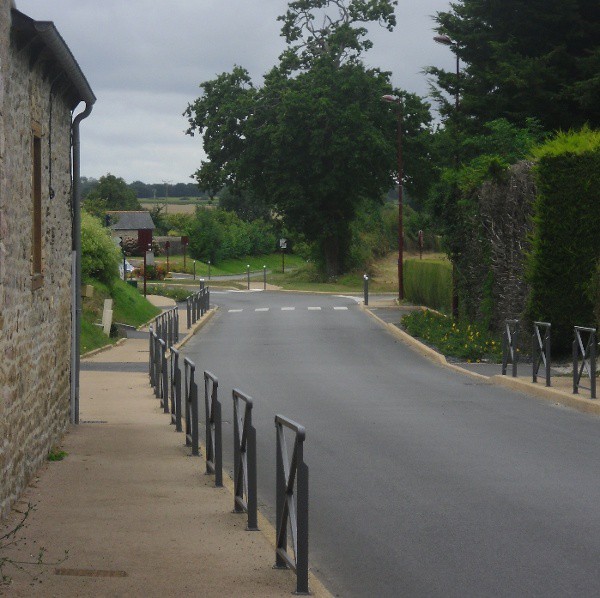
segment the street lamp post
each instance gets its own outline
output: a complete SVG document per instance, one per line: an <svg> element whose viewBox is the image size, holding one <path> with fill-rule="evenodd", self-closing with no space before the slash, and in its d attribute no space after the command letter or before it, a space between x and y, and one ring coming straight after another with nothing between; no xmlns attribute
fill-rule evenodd
<svg viewBox="0 0 600 598"><path fill-rule="evenodd" d="M404 301L403 268L403 181L404 177L403 166L403 107L401 98L393 95L383 95L382 100L389 103L393 103L397 105L397 113L398 117L397 132L398 176L398 297L399 301Z"/></svg>
<svg viewBox="0 0 600 598"><path fill-rule="evenodd" d="M457 42L445 34L435 35L433 39L435 42L446 46L453 47L456 55L456 76L455 99L455 112L457 119L460 105L460 59L457 50ZM452 314L454 318L458 318L458 310L459 304L456 281L457 279L456 266L453 261L452 268ZM456 149L454 158L456 167L458 168L458 152Z"/></svg>

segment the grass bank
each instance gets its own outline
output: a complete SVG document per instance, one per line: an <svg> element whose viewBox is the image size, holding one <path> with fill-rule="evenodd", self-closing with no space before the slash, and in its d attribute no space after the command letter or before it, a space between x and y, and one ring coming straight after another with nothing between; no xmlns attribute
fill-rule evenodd
<svg viewBox="0 0 600 598"><path fill-rule="evenodd" d="M80 353L85 353L117 341L117 337L107 337L101 327L97 325L101 322L105 299L113 298L113 321L137 327L143 324L160 313L160 309L156 308L143 297L136 288L117 279L110 288L106 285L96 280L87 282L94 287L93 297L83 298L83 305L80 342Z"/></svg>

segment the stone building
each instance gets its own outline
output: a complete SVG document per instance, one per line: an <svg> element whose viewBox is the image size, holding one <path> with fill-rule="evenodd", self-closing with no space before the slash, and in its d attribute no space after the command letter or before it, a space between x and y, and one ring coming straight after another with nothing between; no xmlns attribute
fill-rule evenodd
<svg viewBox="0 0 600 598"><path fill-rule="evenodd" d="M152 243L155 226L149 211L108 211L107 216L109 219L109 227L113 236L124 238L132 238L137 239L138 247L145 248Z"/></svg>
<svg viewBox="0 0 600 598"><path fill-rule="evenodd" d="M0 0L0 516L5 515L49 452L60 440L74 414L78 398L78 330L77 272L79 241L78 183L79 179L79 122L88 115L96 98L72 54L52 23L35 21L17 10L13 1ZM85 102L85 110L73 118L73 112L81 101Z"/></svg>

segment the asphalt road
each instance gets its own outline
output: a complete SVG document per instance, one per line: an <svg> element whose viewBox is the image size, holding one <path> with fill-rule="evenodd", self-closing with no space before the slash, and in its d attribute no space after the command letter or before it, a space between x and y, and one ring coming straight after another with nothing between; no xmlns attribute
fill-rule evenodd
<svg viewBox="0 0 600 598"><path fill-rule="evenodd" d="M231 469L232 421L231 388L237 387L255 398L254 420L258 437L260 509L272 520L274 515L275 435L273 416L277 411L306 426L305 459L310 469L310 564L328 588L341 596L381 597L394 596L600 596L600 482L600 420L490 385L436 366L388 334L377 322L361 311L352 298L282 293L212 293L211 300L221 306L215 317L183 350L201 370L208 369L218 376L224 417L225 463Z"/></svg>

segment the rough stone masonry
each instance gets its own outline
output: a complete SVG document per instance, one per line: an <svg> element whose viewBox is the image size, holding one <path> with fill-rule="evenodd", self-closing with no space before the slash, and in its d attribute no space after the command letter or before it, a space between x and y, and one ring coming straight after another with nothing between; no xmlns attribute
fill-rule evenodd
<svg viewBox="0 0 600 598"><path fill-rule="evenodd" d="M54 445L59 442L69 422L70 376L72 223L71 206L71 139L71 111L58 86L51 92L54 73L49 70L43 59L33 60L34 45L22 44L11 27L11 1L0 0L0 517L4 517ZM33 285L33 146L34 131L41 140L41 284Z"/></svg>

